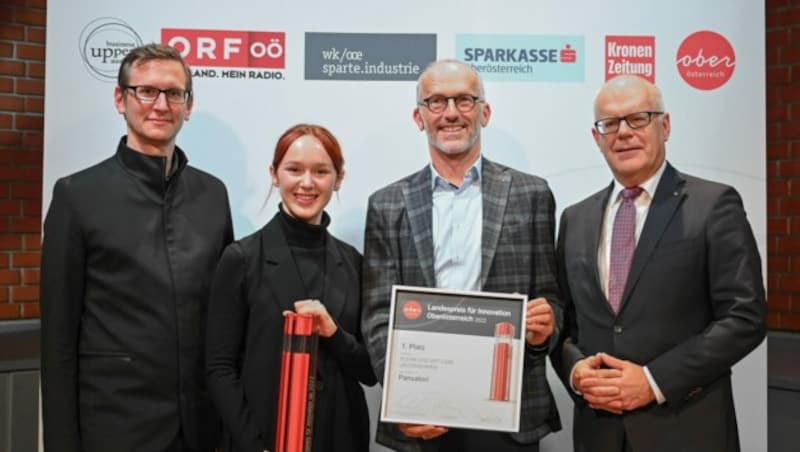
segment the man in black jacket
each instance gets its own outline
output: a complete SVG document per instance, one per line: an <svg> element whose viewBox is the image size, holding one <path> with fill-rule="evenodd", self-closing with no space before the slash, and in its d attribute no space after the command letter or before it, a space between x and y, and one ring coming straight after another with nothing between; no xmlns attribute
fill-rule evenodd
<svg viewBox="0 0 800 452"><path fill-rule="evenodd" d="M126 119L127 131L112 158L57 181L45 223L41 270L42 348L42 396L45 448L49 451L212 451L216 445L220 425L206 390L203 358L208 289L218 258L233 236L227 193L221 181L188 165L186 154L175 145L177 133L190 115L193 101L190 67L173 48L152 43L132 50L122 62L115 91L116 109Z"/></svg>

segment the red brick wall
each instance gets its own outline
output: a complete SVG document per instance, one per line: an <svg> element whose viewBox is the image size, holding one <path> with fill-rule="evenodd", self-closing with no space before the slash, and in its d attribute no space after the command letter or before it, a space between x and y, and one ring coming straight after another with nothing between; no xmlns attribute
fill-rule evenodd
<svg viewBox="0 0 800 452"><path fill-rule="evenodd" d="M767 165L768 269L767 280L769 307L768 325L772 329L800 331L800 0L766 0L766 53Z"/></svg>
<svg viewBox="0 0 800 452"><path fill-rule="evenodd" d="M0 320L39 317L39 278L42 178L46 0L3 0L0 4Z"/></svg>
<svg viewBox="0 0 800 452"><path fill-rule="evenodd" d="M46 0L4 0L0 6L0 320L38 317L39 250L41 213L42 149ZM771 329L800 331L800 0L766 0L767 128L768 263L769 325Z"/></svg>

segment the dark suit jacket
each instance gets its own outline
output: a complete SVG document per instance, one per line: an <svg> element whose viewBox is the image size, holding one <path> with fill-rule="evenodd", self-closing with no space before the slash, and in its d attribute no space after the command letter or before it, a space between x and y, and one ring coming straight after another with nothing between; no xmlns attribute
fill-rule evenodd
<svg viewBox="0 0 800 452"><path fill-rule="evenodd" d="M483 158L481 180L483 215L481 277L481 288L486 291L527 294L529 298L544 297L553 305L557 325L560 324L561 310L558 304L554 256L554 199L544 179L511 169ZM364 278L363 283L364 303L362 326L376 375L383 378L388 326L391 286L395 284L435 287L432 227L431 167L427 167L374 193L369 200L365 238ZM551 431L561 430L560 421L545 374L546 350L534 353L528 348L524 365L521 423L520 431L511 435L519 443L532 443ZM421 442L407 438L392 424L379 424L378 442L401 450L420 451Z"/></svg>
<svg viewBox="0 0 800 452"><path fill-rule="evenodd" d="M187 444L197 451L214 450L220 425L205 384L203 359L207 300L212 274L224 247L232 240L232 226L225 187L218 179L188 166L184 152L176 148L176 171L167 183L164 179L166 158L149 156L127 148L124 136L114 156L92 167L58 180L45 222L41 273L42 347L42 395L45 448L50 452L161 451L181 432Z"/></svg>
<svg viewBox="0 0 800 452"><path fill-rule="evenodd" d="M207 368L210 390L219 410L228 437L223 440L223 451L260 452L274 449L283 327L283 310L294 310L293 302L309 298L278 218L274 218L259 231L226 247L214 278L209 309ZM326 238L326 254L323 303L338 326L337 332L330 338L320 338L318 360L314 451L367 451L369 446L368 412L361 383L372 386L376 382L359 329L360 309L360 276L361 256L354 248L328 234Z"/></svg>
<svg viewBox="0 0 800 452"><path fill-rule="evenodd" d="M634 256L618 315L614 314L602 290L597 264L603 215L611 192L611 186L565 210L561 219L558 246L559 277L565 308L565 328L563 344L553 356L556 368L575 401L574 430L575 451L621 451L624 435L635 451L738 451L739 445L730 378L731 366L757 346L765 335L765 299L759 254L738 193L731 187L681 174L668 164L655 192ZM570 389L569 374L577 360L600 351L647 367L667 400L662 406L655 403L619 416L592 409Z"/></svg>

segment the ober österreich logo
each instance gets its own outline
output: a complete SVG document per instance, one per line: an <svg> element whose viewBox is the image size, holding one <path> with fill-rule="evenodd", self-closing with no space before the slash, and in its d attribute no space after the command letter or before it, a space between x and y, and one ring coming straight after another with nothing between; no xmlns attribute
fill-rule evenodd
<svg viewBox="0 0 800 452"><path fill-rule="evenodd" d="M677 69L684 81L694 88L701 90L713 90L725 84L731 77L735 68L736 59L734 49L725 37L713 31L700 31L687 36L678 48L676 59Z"/></svg>

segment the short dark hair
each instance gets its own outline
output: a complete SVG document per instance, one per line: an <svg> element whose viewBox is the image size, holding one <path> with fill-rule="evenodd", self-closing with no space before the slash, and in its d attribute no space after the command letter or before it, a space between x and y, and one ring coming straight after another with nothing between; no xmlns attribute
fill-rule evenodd
<svg viewBox="0 0 800 452"><path fill-rule="evenodd" d="M177 50L173 47L161 44L152 43L132 49L124 58L121 63L118 75L118 86L123 87L128 86L131 69L134 65L154 60L169 60L179 62L183 67L186 77L186 84L185 88L191 98L192 94L192 82L191 71L188 65Z"/></svg>

